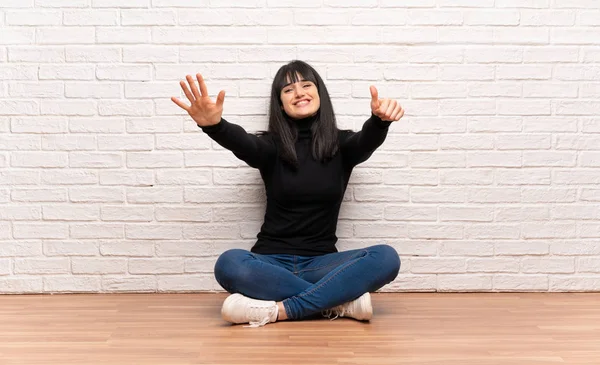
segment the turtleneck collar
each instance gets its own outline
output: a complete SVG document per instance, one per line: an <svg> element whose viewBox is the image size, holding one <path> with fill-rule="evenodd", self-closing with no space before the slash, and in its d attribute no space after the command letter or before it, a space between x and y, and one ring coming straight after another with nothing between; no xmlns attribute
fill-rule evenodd
<svg viewBox="0 0 600 365"><path fill-rule="evenodd" d="M318 120L318 112L314 115L306 118L298 119L290 119L292 125L295 125L298 131L298 139L304 139L308 138L310 139L312 135L311 130L312 125Z"/></svg>

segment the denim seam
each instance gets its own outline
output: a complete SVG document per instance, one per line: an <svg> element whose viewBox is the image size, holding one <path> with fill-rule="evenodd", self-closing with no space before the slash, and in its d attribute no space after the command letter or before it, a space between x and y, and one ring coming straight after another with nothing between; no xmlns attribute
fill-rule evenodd
<svg viewBox="0 0 600 365"><path fill-rule="evenodd" d="M328 279L328 280L322 283L318 286L309 291L310 292L302 293L295 296L299 298L300 298L313 293L315 291L319 289L329 282L343 271L349 267L357 263L360 259L359 257L356 261L350 263L342 268ZM362 252L368 253L366 250ZM366 258L366 255L361 256Z"/></svg>
<svg viewBox="0 0 600 365"><path fill-rule="evenodd" d="M297 267L297 262L298 256L294 255L293 258L293 274L296 275L298 274Z"/></svg>

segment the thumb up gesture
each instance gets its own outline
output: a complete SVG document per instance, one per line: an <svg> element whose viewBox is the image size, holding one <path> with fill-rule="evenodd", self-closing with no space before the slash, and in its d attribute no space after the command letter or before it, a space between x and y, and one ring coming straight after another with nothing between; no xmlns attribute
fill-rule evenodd
<svg viewBox="0 0 600 365"><path fill-rule="evenodd" d="M378 92L375 86L370 86L371 100L371 109L372 113L384 121L397 121L402 118L404 114L404 110L401 106L396 100L388 99L378 99Z"/></svg>

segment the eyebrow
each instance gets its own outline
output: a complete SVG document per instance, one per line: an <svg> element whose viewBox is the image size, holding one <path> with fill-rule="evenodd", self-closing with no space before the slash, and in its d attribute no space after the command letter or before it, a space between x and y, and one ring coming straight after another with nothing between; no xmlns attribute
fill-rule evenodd
<svg viewBox="0 0 600 365"><path fill-rule="evenodd" d="M310 82L310 80L302 79L300 80L296 81L298 82ZM289 86L293 84L292 82L286 84L282 87L284 88Z"/></svg>

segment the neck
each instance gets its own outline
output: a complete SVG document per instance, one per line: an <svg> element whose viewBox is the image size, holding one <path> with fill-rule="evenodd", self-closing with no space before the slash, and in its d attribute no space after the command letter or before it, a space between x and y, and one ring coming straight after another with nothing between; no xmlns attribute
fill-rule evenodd
<svg viewBox="0 0 600 365"><path fill-rule="evenodd" d="M318 117L318 112L315 115L299 119L290 119L292 125L296 127L298 131L298 138L301 139L307 138L311 138L311 128L313 124L317 121Z"/></svg>

